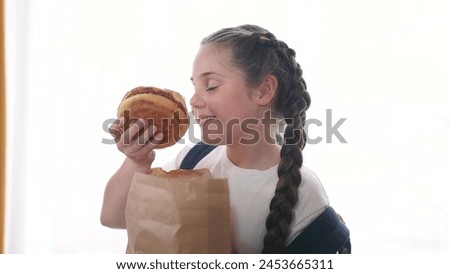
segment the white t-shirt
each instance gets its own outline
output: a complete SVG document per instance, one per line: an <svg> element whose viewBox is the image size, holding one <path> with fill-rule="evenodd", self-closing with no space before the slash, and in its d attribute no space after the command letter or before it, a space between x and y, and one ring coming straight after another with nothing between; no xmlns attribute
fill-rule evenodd
<svg viewBox="0 0 450 274"><path fill-rule="evenodd" d="M278 165L272 167L266 170L245 169L236 166L227 158L225 146L219 146L212 151L197 164L195 168L208 168L212 174L214 178L227 178L229 183L232 231L232 243L234 251L238 253L261 253L263 246L263 239L266 232L265 222L269 212L269 205L271 200L274 195L276 185L278 181L277 169ZM302 180L299 189L298 201L294 209L295 213L291 226L291 233L287 239L286 243L289 244L298 235L316 218L329 206L329 202L328 197L320 181L312 171L304 167L301 168ZM178 169L182 161L189 150L193 146L188 145L179 153L175 159L167 163L163 168L166 170Z"/></svg>

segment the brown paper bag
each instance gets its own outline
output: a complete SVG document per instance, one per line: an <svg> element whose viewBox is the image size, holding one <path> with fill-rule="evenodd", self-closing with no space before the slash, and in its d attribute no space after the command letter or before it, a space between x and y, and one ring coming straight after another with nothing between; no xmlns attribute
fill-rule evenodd
<svg viewBox="0 0 450 274"><path fill-rule="evenodd" d="M125 213L128 236L127 253L167 253L171 254L180 253L186 254L203 253L231 253L231 234L228 184L226 179L213 179L206 168L201 176L173 178L139 173L134 174L130 188Z"/></svg>

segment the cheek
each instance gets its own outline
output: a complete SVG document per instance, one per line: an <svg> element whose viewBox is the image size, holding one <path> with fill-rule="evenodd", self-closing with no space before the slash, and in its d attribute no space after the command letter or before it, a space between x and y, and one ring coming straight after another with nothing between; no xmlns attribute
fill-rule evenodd
<svg viewBox="0 0 450 274"><path fill-rule="evenodd" d="M240 86L230 86L225 89L222 89L220 93L214 94L208 97L208 105L211 111L213 111L215 116L221 120L225 122L231 119L238 118L252 117L252 101L250 97L245 94L246 91Z"/></svg>

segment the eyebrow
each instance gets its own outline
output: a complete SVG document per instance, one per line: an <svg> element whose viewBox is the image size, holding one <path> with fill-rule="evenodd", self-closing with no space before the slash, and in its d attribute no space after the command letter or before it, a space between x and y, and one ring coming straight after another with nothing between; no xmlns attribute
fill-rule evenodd
<svg viewBox="0 0 450 274"><path fill-rule="evenodd" d="M201 74L200 74L199 78L204 78L211 75L217 75L221 77L225 77L224 76L216 72L210 71L206 72L205 72ZM192 76L190 79L193 83L194 81L193 77Z"/></svg>

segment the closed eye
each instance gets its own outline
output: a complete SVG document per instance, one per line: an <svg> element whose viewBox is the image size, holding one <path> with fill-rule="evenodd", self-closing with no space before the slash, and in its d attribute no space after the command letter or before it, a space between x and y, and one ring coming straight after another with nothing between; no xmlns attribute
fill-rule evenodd
<svg viewBox="0 0 450 274"><path fill-rule="evenodd" d="M208 87L207 86L206 91L210 92L215 90L218 86L211 86L213 87Z"/></svg>

